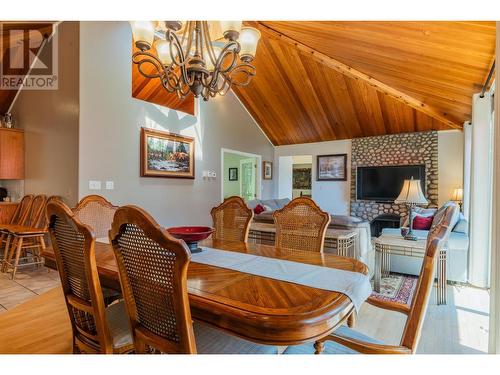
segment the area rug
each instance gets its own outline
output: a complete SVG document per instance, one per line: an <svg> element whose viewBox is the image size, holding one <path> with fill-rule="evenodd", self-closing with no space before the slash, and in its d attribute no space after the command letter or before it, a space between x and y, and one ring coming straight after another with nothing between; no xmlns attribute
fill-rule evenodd
<svg viewBox="0 0 500 375"><path fill-rule="evenodd" d="M418 277L414 276L394 273L391 273L389 277L382 278L381 283L380 293L373 291L371 296L377 299L409 305L411 303L417 283ZM372 285L373 287L373 280Z"/></svg>

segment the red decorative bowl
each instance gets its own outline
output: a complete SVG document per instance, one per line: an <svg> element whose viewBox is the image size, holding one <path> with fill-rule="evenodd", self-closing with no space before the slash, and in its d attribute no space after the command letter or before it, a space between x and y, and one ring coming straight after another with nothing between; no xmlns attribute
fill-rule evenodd
<svg viewBox="0 0 500 375"><path fill-rule="evenodd" d="M184 240L190 249L191 253L201 252L201 248L198 247L198 242L203 240L209 237L213 233L214 229L210 227L200 226L186 226L182 227L172 227L167 229L167 232L176 238Z"/></svg>

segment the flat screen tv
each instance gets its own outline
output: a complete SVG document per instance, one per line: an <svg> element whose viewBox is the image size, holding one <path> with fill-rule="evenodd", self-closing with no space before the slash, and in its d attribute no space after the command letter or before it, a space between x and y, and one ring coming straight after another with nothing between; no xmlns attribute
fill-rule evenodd
<svg viewBox="0 0 500 375"><path fill-rule="evenodd" d="M402 188L405 179L420 179L422 190L425 195L425 165L403 165L399 166L363 167L357 167L357 183L356 188L358 200L369 200L381 202L392 202L397 198Z"/></svg>

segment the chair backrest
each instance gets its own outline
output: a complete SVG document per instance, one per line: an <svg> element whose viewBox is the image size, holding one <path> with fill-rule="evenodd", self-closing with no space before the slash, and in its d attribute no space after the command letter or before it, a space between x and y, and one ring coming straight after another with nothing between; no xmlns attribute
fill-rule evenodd
<svg viewBox="0 0 500 375"><path fill-rule="evenodd" d="M458 206L453 205L448 207L443 214L431 228L427 239L426 250L418 280L414 295L401 340L401 345L410 348L413 353L416 351L429 299L434 281L434 273L437 256L442 249L446 242L452 229L451 222L456 210L458 210Z"/></svg>
<svg viewBox="0 0 500 375"><path fill-rule="evenodd" d="M106 322L105 311L105 305L97 270L94 245L95 240L90 227L78 221L69 207L59 201L52 201L47 206L47 211L49 222L49 230L71 323L75 342L86 351L90 352L113 353L113 346L111 336Z"/></svg>
<svg viewBox="0 0 500 375"><path fill-rule="evenodd" d="M273 216L276 229L275 246L292 249L319 252L323 252L324 241L326 230L331 219L329 214L321 210L312 199L305 197L299 197L294 199L281 209L275 211Z"/></svg>
<svg viewBox="0 0 500 375"><path fill-rule="evenodd" d="M48 227L49 220L48 219L47 208L50 202L63 202L62 198L59 196L49 196L46 201L46 203L39 221L37 226L35 227L42 229L47 229Z"/></svg>
<svg viewBox="0 0 500 375"><path fill-rule="evenodd" d="M94 232L96 238L108 237L108 233L111 228L113 217L118 207L113 205L102 196L94 195L90 195L81 199L77 205L73 210L77 219L81 222L90 226Z"/></svg>
<svg viewBox="0 0 500 375"><path fill-rule="evenodd" d="M13 216L12 216L10 224L19 225L23 225L30 211L31 207L34 197L34 195L25 195L20 202L17 207L15 211Z"/></svg>
<svg viewBox="0 0 500 375"><path fill-rule="evenodd" d="M219 240L247 242L251 222L253 218L253 210L249 208L241 197L233 196L232 197L226 198L223 203L216 207L212 208L211 213L215 230L213 234L213 238Z"/></svg>
<svg viewBox="0 0 500 375"><path fill-rule="evenodd" d="M38 195L33 198L32 202L31 207L25 220L23 225L33 228L37 228L43 220L43 217L45 213L47 198L45 195Z"/></svg>
<svg viewBox="0 0 500 375"><path fill-rule="evenodd" d="M133 206L125 206L118 209L114 217L110 237L117 262L122 290L130 323L136 351L142 353L152 349L167 353L196 353L196 348L189 304L187 288L187 271L190 259L189 249L183 241L174 238L161 228L150 215L140 208Z"/></svg>

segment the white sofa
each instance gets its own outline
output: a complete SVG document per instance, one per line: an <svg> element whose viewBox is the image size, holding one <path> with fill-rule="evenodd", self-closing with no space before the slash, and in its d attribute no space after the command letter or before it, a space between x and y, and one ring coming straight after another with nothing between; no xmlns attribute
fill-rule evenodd
<svg viewBox="0 0 500 375"><path fill-rule="evenodd" d="M468 223L461 214L449 237L445 246L447 250L446 269L448 280L462 283L466 283L468 279L467 271L468 267L469 238L468 231ZM422 259L405 256L391 255L390 267L391 272L395 272L414 275L419 275ZM382 234L394 236L401 236L401 232L400 228L386 228L382 230ZM428 230L413 230L413 233L420 239L426 239L428 234Z"/></svg>
<svg viewBox="0 0 500 375"><path fill-rule="evenodd" d="M334 229L344 229L353 230L358 233L358 237L356 253L361 255L360 256L359 260L366 264L370 271L370 276L374 275L375 256L374 249L371 242L371 234L370 223L367 221L357 217L341 215L331 215L331 220L329 228ZM258 222L274 223L272 215L275 210L283 207L291 200L287 198L283 199L255 200L248 201L247 204L249 208L253 209L259 204L269 207L271 209L259 214L254 214L254 221Z"/></svg>

